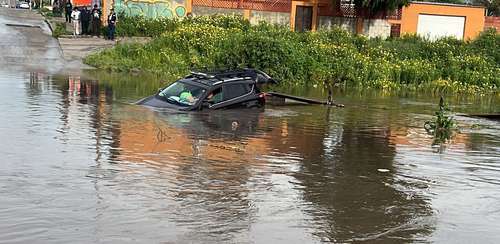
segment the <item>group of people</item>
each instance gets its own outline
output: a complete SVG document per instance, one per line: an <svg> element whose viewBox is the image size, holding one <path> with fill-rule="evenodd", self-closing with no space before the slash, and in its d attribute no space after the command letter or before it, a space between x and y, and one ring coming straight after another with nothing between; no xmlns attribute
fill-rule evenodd
<svg viewBox="0 0 500 244"><path fill-rule="evenodd" d="M73 31L73 36L80 35L90 35L100 37L101 31L101 15L102 13L96 4L90 11L87 7L81 7L80 9L77 7L73 7L70 1L67 1L65 5L65 14L66 22L73 23L74 30ZM115 30L117 18L116 14L113 9L111 9L107 19L108 23L107 28L108 29L107 38L114 41L115 35Z"/></svg>

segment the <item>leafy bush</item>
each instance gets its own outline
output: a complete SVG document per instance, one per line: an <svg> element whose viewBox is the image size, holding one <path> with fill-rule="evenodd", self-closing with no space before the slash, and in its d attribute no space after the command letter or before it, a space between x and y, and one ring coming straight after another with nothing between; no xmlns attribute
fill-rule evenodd
<svg viewBox="0 0 500 244"><path fill-rule="evenodd" d="M450 111L448 107L445 103L443 98L441 96L439 104L439 110L435 114L435 118L431 121L425 121L424 126L425 130L434 137L433 144L434 145L440 144L444 143L448 141L452 138L454 130L456 129L456 122L453 117L449 116L449 111Z"/></svg>
<svg viewBox="0 0 500 244"><path fill-rule="evenodd" d="M60 37L62 35L66 35L71 34L66 28L66 24L64 23L56 23L55 28L52 33L52 36L56 38Z"/></svg>
<svg viewBox="0 0 500 244"><path fill-rule="evenodd" d="M493 28L491 28L486 31L480 34L478 38L477 38L471 43L471 47L475 52L480 53L494 60L498 64L500 64L500 34Z"/></svg>
<svg viewBox="0 0 500 244"><path fill-rule="evenodd" d="M162 17L156 18L148 18L144 16L130 16L122 14L119 14L118 18L120 21L116 28L116 34L119 36L141 36L158 37L167 32L171 32L182 26L203 25L219 27L226 29L233 29L248 30L250 27L250 23L237 15L225 15L203 16L192 18L186 18L182 20L176 19L170 19Z"/></svg>
<svg viewBox="0 0 500 244"><path fill-rule="evenodd" d="M154 37L152 41L143 45L118 45L114 48L90 56L85 60L89 64L101 68L120 71L136 69L174 77L182 76L190 69L200 69L250 67L261 69L286 85L320 85L330 90L337 85L348 87L356 86L389 89L398 89L406 87L421 88L429 88L441 91L488 91L500 89L500 48L500 34L488 30L471 43L449 38L445 38L432 42L414 35L407 35L397 39L380 40L357 36L339 28L314 32L299 33L290 31L288 27L278 26L263 23L253 26L239 16L204 16L179 20L157 19L147 19L143 17L121 17L116 31L121 35L138 35Z"/></svg>
<svg viewBox="0 0 500 244"><path fill-rule="evenodd" d="M177 26L179 21L175 19L159 18L152 19L148 19L142 16L129 16L122 15L118 16L119 21L120 20L116 28L116 35L121 36L143 36L156 37L167 31L171 31L175 30Z"/></svg>

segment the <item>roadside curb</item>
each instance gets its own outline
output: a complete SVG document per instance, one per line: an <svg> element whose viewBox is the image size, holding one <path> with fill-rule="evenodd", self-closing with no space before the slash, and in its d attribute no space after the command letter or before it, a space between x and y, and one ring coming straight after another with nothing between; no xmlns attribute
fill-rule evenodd
<svg viewBox="0 0 500 244"><path fill-rule="evenodd" d="M48 26L51 32L50 34L53 35L53 28L50 22L45 18L44 17L44 21Z"/></svg>

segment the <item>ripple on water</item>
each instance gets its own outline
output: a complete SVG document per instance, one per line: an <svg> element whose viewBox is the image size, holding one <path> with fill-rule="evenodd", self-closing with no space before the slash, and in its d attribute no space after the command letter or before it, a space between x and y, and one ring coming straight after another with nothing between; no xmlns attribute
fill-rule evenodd
<svg viewBox="0 0 500 244"><path fill-rule="evenodd" d="M237 243L394 242L486 242L498 239L499 219L498 197L500 144L498 123L481 120L459 119L459 123L467 128L439 153L431 146L432 139L420 126L433 115L428 103L407 98L400 107L398 99L372 98L368 100L339 97L354 105L342 109L314 106L273 107L262 111L219 111L212 113L173 113L151 110L121 102L139 96L138 92L151 90L137 77L125 82L88 81L76 78L13 74L0 71L0 94L8 101L0 104L0 151L2 158L0 169L0 242L156 242ZM472 124L482 124L477 128L472 128Z"/></svg>

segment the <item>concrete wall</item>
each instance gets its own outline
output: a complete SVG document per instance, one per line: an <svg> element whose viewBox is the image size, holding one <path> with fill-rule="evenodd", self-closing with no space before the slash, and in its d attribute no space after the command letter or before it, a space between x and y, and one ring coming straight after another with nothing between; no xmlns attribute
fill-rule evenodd
<svg viewBox="0 0 500 244"><path fill-rule="evenodd" d="M251 24L255 25L262 21L264 21L271 24L275 24L288 26L290 22L290 13L278 12L263 11L251 10L237 9L219 8L200 6L193 6L192 11L193 15L198 16L219 14L224 15L232 15L230 14L240 15L244 16L244 18L248 19Z"/></svg>
<svg viewBox="0 0 500 244"><path fill-rule="evenodd" d="M484 7L477 7L461 5L447 4L418 2L412 2L408 7L404 7L402 11L401 26L401 33L416 33L417 31L418 18L419 14L439 15L450 16L464 16L465 18L464 40L475 38L484 28L485 19L484 15L485 11Z"/></svg>
<svg viewBox="0 0 500 244"><path fill-rule="evenodd" d="M338 26L352 33L355 33L356 27L356 19L354 18L334 17L326 16L319 16L319 20L318 27L319 30L324 29L330 29L335 26Z"/></svg>
<svg viewBox="0 0 500 244"><path fill-rule="evenodd" d="M384 39L389 37L390 35L391 30L391 26L387 20L383 19L365 19L363 25L363 31L364 35L369 37L372 38L379 37Z"/></svg>
<svg viewBox="0 0 500 244"><path fill-rule="evenodd" d="M120 13L122 12L128 15L140 15L145 16L151 18L163 17L168 18L172 18L185 17L187 13L185 6L186 5L185 0L114 0L114 4L115 12Z"/></svg>
<svg viewBox="0 0 500 244"><path fill-rule="evenodd" d="M260 23L258 22L264 21L268 23L281 25L288 26L289 26L290 22L290 13L278 12L261 11L251 10L250 12L249 19L250 23L254 25Z"/></svg>
<svg viewBox="0 0 500 244"><path fill-rule="evenodd" d="M390 36L391 27L388 21L383 19L365 19L363 25L363 35L373 38L376 37L386 38ZM324 16L320 16L318 25L319 29L329 29L334 26L338 26L352 33L356 33L356 18L334 17Z"/></svg>
<svg viewBox="0 0 500 244"><path fill-rule="evenodd" d="M228 15L232 14L241 15L245 14L243 9L233 9L221 8L217 8L201 6L193 6L192 9L192 14L195 16L209 15L220 14Z"/></svg>

